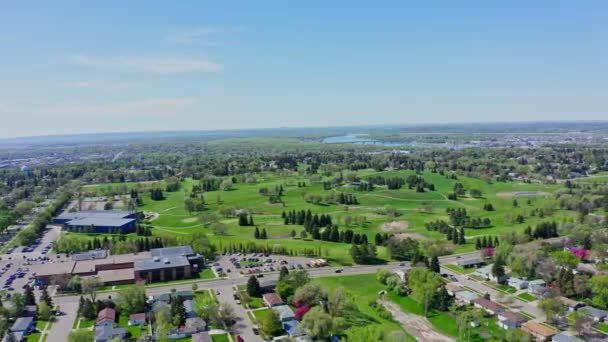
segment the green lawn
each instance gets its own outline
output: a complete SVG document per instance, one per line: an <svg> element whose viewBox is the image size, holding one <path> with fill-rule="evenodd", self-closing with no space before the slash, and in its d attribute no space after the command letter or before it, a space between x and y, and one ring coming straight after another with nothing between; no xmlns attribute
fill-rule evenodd
<svg viewBox="0 0 608 342"><path fill-rule="evenodd" d="M256 321L260 322L261 321L267 316L270 314L270 310L272 309L267 308L265 309L261 309L252 311L253 314L256 320Z"/></svg>
<svg viewBox="0 0 608 342"><path fill-rule="evenodd" d="M261 297L250 297L250 301L248 304L251 309L254 309L264 307L263 301Z"/></svg>
<svg viewBox="0 0 608 342"><path fill-rule="evenodd" d="M608 323L599 323L595 325L595 328L603 332L608 334Z"/></svg>
<svg viewBox="0 0 608 342"><path fill-rule="evenodd" d="M517 295L516 297L526 302L529 302L534 301L538 299L537 297L527 292L523 292L523 293Z"/></svg>
<svg viewBox="0 0 608 342"><path fill-rule="evenodd" d="M228 335L229 334L218 334L214 335L210 335L213 341L214 342L228 342L230 341Z"/></svg>
<svg viewBox="0 0 608 342"><path fill-rule="evenodd" d="M41 336L41 333L32 333L28 335L26 339L27 342L38 342Z"/></svg>
<svg viewBox="0 0 608 342"><path fill-rule="evenodd" d="M79 329L82 329L91 327L95 325L96 321L95 319L89 320L81 319L79 327Z"/></svg>
<svg viewBox="0 0 608 342"><path fill-rule="evenodd" d="M454 264L443 264L440 266L455 272L459 274L470 274L474 272L475 270L475 268L466 268L466 269Z"/></svg>
<svg viewBox="0 0 608 342"><path fill-rule="evenodd" d="M212 294L211 291L206 289L207 290L199 290L195 292L195 302L200 303L204 303L217 302L216 296Z"/></svg>
<svg viewBox="0 0 608 342"><path fill-rule="evenodd" d="M495 282L489 281L485 281L484 284L498 291L509 294L513 294L518 291L514 288L504 284L499 284Z"/></svg>
<svg viewBox="0 0 608 342"><path fill-rule="evenodd" d="M384 286L378 283L375 278L375 274L366 274L364 275L355 275L331 277L317 278L312 281L319 284L330 293L334 291L338 288L342 288L354 296L356 304L360 311L374 322L373 324L378 326L381 330L388 333L392 331L405 331L398 323L381 318L377 312L367 304L377 299L379 292L384 290ZM408 333L406 341L415 341ZM348 329L346 333L348 336Z"/></svg>

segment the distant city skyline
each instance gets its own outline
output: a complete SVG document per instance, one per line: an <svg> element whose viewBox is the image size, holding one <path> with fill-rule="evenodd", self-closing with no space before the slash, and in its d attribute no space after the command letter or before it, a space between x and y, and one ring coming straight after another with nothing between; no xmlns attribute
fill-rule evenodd
<svg viewBox="0 0 608 342"><path fill-rule="evenodd" d="M267 128L496 122L607 120L608 58L608 3L600 1L514 1L502 4L483 1L442 1L422 3L334 1L283 2L279 1L215 3L198 1L167 2L149 1L87 3L70 1L1 4L0 9L0 76L0 138L27 136L89 133Z"/></svg>

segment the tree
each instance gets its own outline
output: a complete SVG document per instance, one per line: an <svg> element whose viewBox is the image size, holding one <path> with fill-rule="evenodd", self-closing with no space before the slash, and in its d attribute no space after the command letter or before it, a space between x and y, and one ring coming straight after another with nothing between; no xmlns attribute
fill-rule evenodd
<svg viewBox="0 0 608 342"><path fill-rule="evenodd" d="M599 307L603 309L608 309L608 275L594 275L590 280L591 290L593 294L592 301L593 305Z"/></svg>
<svg viewBox="0 0 608 342"><path fill-rule="evenodd" d="M544 312L546 316L549 320L554 322L557 318L565 313L565 309L562 303L558 299L554 298L548 298L542 300L538 303L538 307Z"/></svg>
<svg viewBox="0 0 608 342"><path fill-rule="evenodd" d="M431 259L430 265L430 269L434 272L436 273L440 273L440 266L439 261L437 256L433 256Z"/></svg>
<svg viewBox="0 0 608 342"><path fill-rule="evenodd" d="M86 298L84 301L82 306L80 310L80 315L84 318L88 320L94 319L96 317L96 313L92 302L90 299Z"/></svg>
<svg viewBox="0 0 608 342"><path fill-rule="evenodd" d="M26 304L25 303L25 299L23 295L19 293L14 293L9 300L12 305L10 309L10 313L15 317L19 317L25 308Z"/></svg>
<svg viewBox="0 0 608 342"><path fill-rule="evenodd" d="M138 285L131 287L120 290L117 295L115 302L118 307L123 314L130 315L136 313L144 312L147 299L146 294L145 287L142 285Z"/></svg>
<svg viewBox="0 0 608 342"><path fill-rule="evenodd" d="M580 261L578 257L571 252L567 251L563 250L565 251L559 251L551 253L551 257L555 260L556 264L570 270L575 269L578 264Z"/></svg>
<svg viewBox="0 0 608 342"><path fill-rule="evenodd" d="M96 301L97 292L99 288L101 288L103 284L98 277L89 277L91 278L86 278L82 280L81 285L82 293L86 295L89 295L92 302Z"/></svg>
<svg viewBox="0 0 608 342"><path fill-rule="evenodd" d="M262 290L258 280L253 274L249 279L247 283L247 293L252 297L260 297L262 294Z"/></svg>
<svg viewBox="0 0 608 342"><path fill-rule="evenodd" d="M214 233L216 235L226 235L228 228L225 224L217 222L211 225L211 229Z"/></svg>
<svg viewBox="0 0 608 342"><path fill-rule="evenodd" d="M323 300L327 297L326 293L320 285L313 283L309 283L304 285L296 290L293 298L293 302L298 306L305 304L312 306L318 304L322 300Z"/></svg>
<svg viewBox="0 0 608 342"><path fill-rule="evenodd" d="M170 305L172 322L174 326L179 326L185 323L186 319L186 312L185 308L183 304L184 299L179 295L171 299Z"/></svg>
<svg viewBox="0 0 608 342"><path fill-rule="evenodd" d="M40 301L43 301L47 303L49 307L53 307L53 301L51 297L48 292L46 287L44 287L41 294L40 299Z"/></svg>
<svg viewBox="0 0 608 342"><path fill-rule="evenodd" d="M413 267L408 274L408 285L412 291L411 297L423 305L425 316L427 313L429 308L431 307L433 299L439 287L443 282L440 275L431 271L425 267Z"/></svg>
<svg viewBox="0 0 608 342"><path fill-rule="evenodd" d="M289 271L287 267L286 266L282 266L280 270L279 278L278 280L280 281L284 279L289 273Z"/></svg>
<svg viewBox="0 0 608 342"><path fill-rule="evenodd" d="M52 316L51 308L45 301L41 301L39 305L38 306L37 312L38 314L38 318L43 321L49 321Z"/></svg>
<svg viewBox="0 0 608 342"><path fill-rule="evenodd" d="M260 234L260 239L267 239L267 232L265 228L263 228Z"/></svg>
<svg viewBox="0 0 608 342"><path fill-rule="evenodd" d="M418 254L419 246L419 242L411 238L408 237L404 239L390 238L387 243L387 249L389 254L392 258L400 261L411 260L414 254Z"/></svg>
<svg viewBox="0 0 608 342"><path fill-rule="evenodd" d="M506 274L504 266L505 266L505 263L502 257L498 257L500 258L497 258L492 266L491 272L493 276L497 278L498 282L503 282Z"/></svg>
<svg viewBox="0 0 608 342"><path fill-rule="evenodd" d="M156 329L155 333L157 337L162 339L166 338L173 326L170 306L164 306L154 314L155 321L155 325Z"/></svg>
<svg viewBox="0 0 608 342"><path fill-rule="evenodd" d="M220 190L224 191L228 191L232 190L233 186L233 184L232 180L228 179L221 181L220 187L219 185Z"/></svg>
<svg viewBox="0 0 608 342"><path fill-rule="evenodd" d="M29 285L25 285L24 297L25 305L36 305L36 301L33 289Z"/></svg>
<svg viewBox="0 0 608 342"><path fill-rule="evenodd" d="M204 233L198 232L188 236L187 244L191 246L194 252L198 253L205 256L207 258L212 260L215 256L215 246L211 244L207 236Z"/></svg>
<svg viewBox="0 0 608 342"><path fill-rule="evenodd" d="M313 339L318 340L324 340L328 338L331 334L333 327L333 320L331 316L323 311L319 306L316 306L307 313L301 321L300 325Z"/></svg>
<svg viewBox="0 0 608 342"><path fill-rule="evenodd" d="M260 325L262 335L268 339L270 339L275 336L277 336L283 333L283 328L278 313L274 310L270 309L268 314L263 317L261 321L261 327Z"/></svg>

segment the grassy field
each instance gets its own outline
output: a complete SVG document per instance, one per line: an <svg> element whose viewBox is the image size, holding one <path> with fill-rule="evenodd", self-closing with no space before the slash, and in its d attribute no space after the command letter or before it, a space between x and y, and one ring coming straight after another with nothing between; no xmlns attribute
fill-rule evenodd
<svg viewBox="0 0 608 342"><path fill-rule="evenodd" d="M537 297L527 292L523 292L523 293L517 295L516 297L524 301L529 302L534 301L538 299Z"/></svg>
<svg viewBox="0 0 608 342"><path fill-rule="evenodd" d="M398 232L410 234L420 239L445 240L444 234L425 229L425 223L439 219L448 220L445 208L466 208L471 218L491 218L492 227L480 229L466 228L467 244L452 246L455 252L474 251L474 238L480 236L495 236L549 220L568 220L576 218L573 213L555 209L552 217L531 216L532 209L553 205L552 193L561 186L511 182L493 182L461 176L456 180L431 172L421 173L426 181L435 185L436 190L422 193L407 189L407 185L398 190L391 190L379 185L372 192L362 192L348 185L325 191L321 182L328 177L320 177L313 181L307 176L292 172L281 174L265 172L256 174L254 183L236 183L230 191L213 191L203 193L208 207L204 214L215 213L228 228L226 235L216 235L201 223L197 214L187 212L184 207L184 200L197 181L186 179L181 184L181 188L175 192L165 192L166 200L152 201L147 193L142 194L144 205L138 209L151 213L159 215L153 222L154 234L186 235L198 232L206 233L220 249L231 243L244 244L252 242L268 247L281 246L299 253L304 249L321 249L321 255L335 264L350 264L349 244L291 238L290 233L294 229L298 238L304 227L295 225L285 225L281 216L282 211L301 210L311 210L313 214L330 214L333 222L338 224L341 229L352 229L355 233L366 234L372 242L376 233L383 232L382 224L393 220L405 222L407 227ZM238 226L237 218L221 216L222 208L245 209L253 215L256 225L267 230L268 240L253 240L254 227ZM334 191L357 195L359 205L346 205L327 203L313 204L305 200L304 195L316 195L324 197ZM456 182L462 183L466 189L478 189L483 193L481 198L462 197L457 201L448 200L447 196L451 193ZM356 173L363 180L370 176L399 177L407 178L415 172L406 170L377 172L373 170L361 170ZM272 190L276 186L283 186L283 204L271 204L266 196L259 193L261 188ZM398 217L389 217L386 213L387 207L396 210ZM521 214L525 219L523 223L515 223L510 219ZM380 259L389 259L384 248L378 248ZM490 202L496 211L483 211L483 205ZM121 183L100 185L99 187L120 186ZM298 182L306 182L306 187L297 187ZM348 218L355 218L347 225ZM516 198L517 208L513 205ZM134 183L126 187L135 187ZM86 190L96 189L92 186Z"/></svg>
<svg viewBox="0 0 608 342"><path fill-rule="evenodd" d="M230 340L228 336L228 334L217 334L215 335L211 335L213 342L229 342Z"/></svg>
<svg viewBox="0 0 608 342"><path fill-rule="evenodd" d="M460 274L470 274L474 272L475 272L475 268L469 268L465 269L457 265L453 264L445 264L441 266L444 267L450 270Z"/></svg>
<svg viewBox="0 0 608 342"><path fill-rule="evenodd" d="M330 293L339 288L343 288L356 298L356 303L359 310L373 321L374 325L378 325L382 331L388 332L395 331L404 331L398 323L381 318L375 310L367 304L370 302L377 299L378 292L384 290L384 286L377 282L374 274L367 274L365 275L359 275L319 278L312 280L321 285ZM407 341L416 341L411 336L407 335Z"/></svg>

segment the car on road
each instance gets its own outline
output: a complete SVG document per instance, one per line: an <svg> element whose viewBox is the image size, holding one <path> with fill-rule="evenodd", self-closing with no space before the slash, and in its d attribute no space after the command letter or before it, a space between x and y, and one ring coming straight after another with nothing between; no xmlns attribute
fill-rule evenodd
<svg viewBox="0 0 608 342"><path fill-rule="evenodd" d="M263 274L259 274L258 273L257 278L262 278L265 276Z"/></svg>

